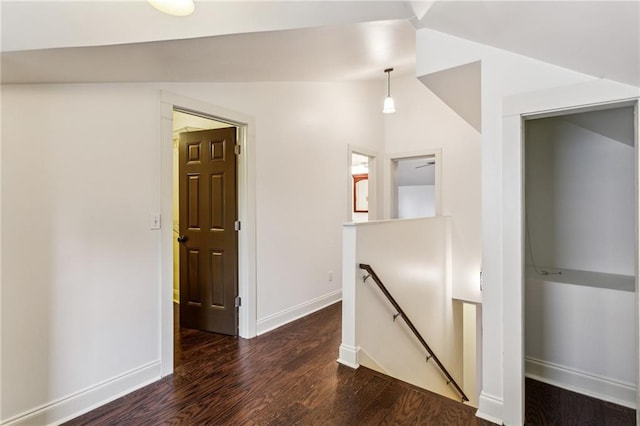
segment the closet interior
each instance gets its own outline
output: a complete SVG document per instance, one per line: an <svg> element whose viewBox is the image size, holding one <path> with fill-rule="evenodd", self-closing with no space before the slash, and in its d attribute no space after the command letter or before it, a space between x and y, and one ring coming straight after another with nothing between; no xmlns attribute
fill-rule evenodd
<svg viewBox="0 0 640 426"><path fill-rule="evenodd" d="M524 228L525 238L525 376L557 386L633 408L636 404L637 331L636 326L636 193L634 104L619 104L599 109L526 120L524 124L525 208Z"/></svg>

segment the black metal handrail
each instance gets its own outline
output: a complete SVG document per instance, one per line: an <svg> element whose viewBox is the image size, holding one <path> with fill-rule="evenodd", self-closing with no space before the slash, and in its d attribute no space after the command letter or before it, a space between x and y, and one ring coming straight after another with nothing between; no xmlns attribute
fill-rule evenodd
<svg viewBox="0 0 640 426"><path fill-rule="evenodd" d="M394 322L399 315L401 317L428 353L427 362L432 359L436 364L447 380L447 385L452 384L461 397L463 402L469 401L463 390L460 387L432 350L416 328L402 309L397 302L389 292L376 273L370 265L362 263L358 266L369 274L363 277L363 283L369 278L372 278L393 306L397 312L393 317Z"/></svg>

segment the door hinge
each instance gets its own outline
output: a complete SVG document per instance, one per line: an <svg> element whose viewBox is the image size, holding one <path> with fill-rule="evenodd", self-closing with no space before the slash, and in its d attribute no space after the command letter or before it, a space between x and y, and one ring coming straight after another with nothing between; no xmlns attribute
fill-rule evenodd
<svg viewBox="0 0 640 426"><path fill-rule="evenodd" d="M239 296L238 295L235 299L235 306L236 308L241 306L241 297Z"/></svg>
<svg viewBox="0 0 640 426"><path fill-rule="evenodd" d="M240 231L241 229L241 222L238 220L234 222L234 230L236 231Z"/></svg>
<svg viewBox="0 0 640 426"><path fill-rule="evenodd" d="M235 155L240 155L241 153L241 145L238 144L234 146L234 151Z"/></svg>

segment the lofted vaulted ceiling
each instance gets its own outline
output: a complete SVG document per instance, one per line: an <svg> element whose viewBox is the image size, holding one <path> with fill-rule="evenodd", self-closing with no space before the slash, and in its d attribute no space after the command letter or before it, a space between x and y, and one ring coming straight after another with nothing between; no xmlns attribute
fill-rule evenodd
<svg viewBox="0 0 640 426"><path fill-rule="evenodd" d="M597 77L604 78L640 87L640 1L636 0L621 1L439 1L434 3L423 18L415 23L417 28L427 28L509 51Z"/></svg>
<svg viewBox="0 0 640 426"><path fill-rule="evenodd" d="M401 73L413 73L415 68L415 31L407 20L392 20L323 27L225 35L175 40L89 47L75 47L27 51L5 52L2 58L4 83L43 82L142 82L146 81L201 82L294 81L335 80L366 80L384 77L383 70L391 63Z"/></svg>
<svg viewBox="0 0 640 426"><path fill-rule="evenodd" d="M164 81L203 82L367 80L384 78L383 69L394 66L397 74L415 72L415 30L407 20L413 16L412 8L402 1L334 1L257 1L209 2L196 0L196 11L189 17L171 17L158 12L143 1L93 2L22 2L2 1L2 79L3 83Z"/></svg>
<svg viewBox="0 0 640 426"><path fill-rule="evenodd" d="M2 83L49 82L156 81L309 81L384 79L383 69L392 65L397 71L395 75L413 72L415 53L415 28L429 28L531 57L591 75L640 86L640 1L469 1L252 1L196 1L196 13L186 18L165 16L142 1L1 1Z"/></svg>

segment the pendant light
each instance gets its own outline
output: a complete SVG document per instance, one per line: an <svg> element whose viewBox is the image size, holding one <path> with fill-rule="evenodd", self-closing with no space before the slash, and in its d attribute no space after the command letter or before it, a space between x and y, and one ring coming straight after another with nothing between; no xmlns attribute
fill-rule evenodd
<svg viewBox="0 0 640 426"><path fill-rule="evenodd" d="M388 79L388 94L384 101L383 109L383 113L387 114L396 112L393 98L390 95L390 74L393 70L393 68L389 68L384 70L385 73L387 73Z"/></svg>
<svg viewBox="0 0 640 426"><path fill-rule="evenodd" d="M158 10L164 13L175 16L185 16L189 15L194 12L195 6L193 0L146 0L149 4Z"/></svg>

